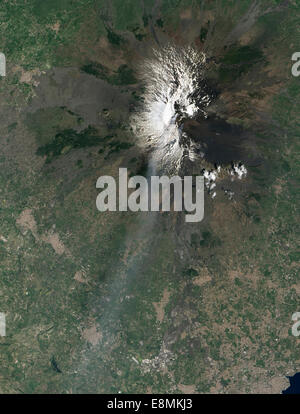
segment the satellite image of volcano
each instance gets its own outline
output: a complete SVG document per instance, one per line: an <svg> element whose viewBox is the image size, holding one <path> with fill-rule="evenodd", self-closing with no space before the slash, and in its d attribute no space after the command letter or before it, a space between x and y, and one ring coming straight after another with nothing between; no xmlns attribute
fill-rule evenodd
<svg viewBox="0 0 300 414"><path fill-rule="evenodd" d="M3 0L0 5L0 46L2 71L0 83L0 394L280 394L289 387L289 379L300 372L299 182L300 94L300 0ZM187 222L186 212L175 208L174 194L170 194L172 210L112 208L102 212L95 203L100 192L98 177L110 177L117 185L119 199L124 185L119 177L120 168L147 184L153 176L204 178L204 216L201 221Z"/></svg>

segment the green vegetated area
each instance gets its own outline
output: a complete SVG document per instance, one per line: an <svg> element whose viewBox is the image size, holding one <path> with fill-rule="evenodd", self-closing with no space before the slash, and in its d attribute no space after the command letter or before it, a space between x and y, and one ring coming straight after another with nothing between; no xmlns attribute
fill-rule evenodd
<svg viewBox="0 0 300 414"><path fill-rule="evenodd" d="M80 33L79 41L89 42L86 45L91 46L98 41L101 36L106 36L111 45L117 48L127 47L127 42L121 32L128 31L133 33L137 40L142 41L146 36L144 29L151 17L151 11L155 4L152 0L145 3L133 0L128 1L84 0L75 1L71 0L53 0L49 1L29 0L18 0L14 2L4 2L1 6L1 15L4 35L1 37L0 48L9 58L10 64L20 65L27 70L35 68L46 70L60 63L70 65L81 60L74 41ZM125 67L120 67L119 71L112 80L118 84L128 78L132 79L130 69ZM164 10L176 12L176 4L169 3L164 5Z"/></svg>
<svg viewBox="0 0 300 414"><path fill-rule="evenodd" d="M252 66L258 63L263 61L263 54L261 50L257 48L249 46L244 46L240 47L232 47L225 55L222 59L220 68L219 73L220 81L232 82L251 69Z"/></svg>
<svg viewBox="0 0 300 414"><path fill-rule="evenodd" d="M67 129L71 129L80 128L83 120L81 116L77 115L65 107L61 107L47 108L40 109L33 113L28 114L26 118L26 124L29 129L34 133L39 147L48 144L59 131Z"/></svg>
<svg viewBox="0 0 300 414"><path fill-rule="evenodd" d="M99 63L95 62L91 62L86 64L81 67L81 70L86 73L97 77L98 78L103 79L113 85L127 85L134 84L137 82L134 75L134 71L125 64L120 66L116 72L111 74L111 71L107 68Z"/></svg>
<svg viewBox="0 0 300 414"><path fill-rule="evenodd" d="M27 115L26 122L27 126L35 135L38 147L36 153L38 156L46 156L46 162L48 163L55 158L68 152L73 149L96 147L100 147L98 151L99 154L105 153L105 160L114 153L131 148L133 144L126 141L117 139L116 130L112 133L105 133L95 127L90 125L86 128L82 128L83 119L65 107L57 107L53 108L41 109L33 113ZM82 162L80 159L78 166L82 166ZM108 111L104 109L103 111L106 115Z"/></svg>
<svg viewBox="0 0 300 414"><path fill-rule="evenodd" d="M191 386L195 392L251 392L294 369L298 360L295 338L290 333L291 315L299 309L299 287L297 239L296 235L299 173L299 81L283 75L282 65L289 70L291 44L297 41L299 2L294 2L287 12L273 13L259 18L256 25L266 31L264 42L242 46L238 43L222 50L218 68L222 86L233 81L244 90L243 75L257 70L257 83L250 88L254 98L260 98L266 77L259 69L270 63L282 86L272 101L266 122L254 129L263 165L247 169L252 187L225 211L207 201L205 213L209 220L190 227L183 220L175 225L168 215L159 215L157 222L126 212L102 214L95 209L97 176L115 175L129 152L129 165L134 174L145 175L148 167L147 158L129 151L133 143L123 139L122 132L113 125L110 131L103 131L66 107L45 107L24 116L26 105L16 89L26 94L32 86L20 82L17 74L10 74L0 85L4 121L1 133L0 180L1 237L0 242L0 311L7 314L7 337L0 338L1 392L29 393L74 392L152 392L163 393L182 392L182 386ZM25 70L40 69L46 71L55 65L74 66L117 87L136 84L134 68L129 61L115 70L91 58L90 51L103 35L117 55L129 46L128 37L133 35L139 45L151 37L151 27L175 35L181 12L191 5L189 1L93 1L17 1L1 3L0 10L3 25L0 48L8 55L9 67L20 65ZM231 2L225 1L192 2L211 11L216 20L225 13L228 21L237 22L250 5L250 1ZM96 147L93 167L74 170L74 163L83 166L76 157L62 168L67 152L81 149L83 154ZM168 372L159 365L143 370L141 361L158 357L164 344L173 356L166 364ZM41 165L43 156L48 162L58 160L57 167L46 172ZM199 33L203 45L207 41L208 27L204 23ZM262 8L278 5L280 1L264 1ZM226 227L232 210L236 221ZM23 219L24 229L20 223L20 214L31 209ZM209 40L219 29L216 23ZM59 23L57 32L52 26Z"/></svg>
<svg viewBox="0 0 300 414"><path fill-rule="evenodd" d="M100 136L96 128L90 126L79 132L78 132L73 129L67 129L57 133L52 141L37 149L37 155L43 156L47 156L46 162L50 162L53 158L68 152L72 149L76 149L102 145L99 150L99 154L103 152L107 146L108 147L108 151L104 158L107 159L111 154L119 152L121 150L126 150L133 146L133 144L128 142L121 142L117 140L112 140L115 135L110 135Z"/></svg>
<svg viewBox="0 0 300 414"><path fill-rule="evenodd" d="M1 15L4 26L3 28L4 34L1 38L1 50L8 56L11 63L23 65L22 66L27 69L37 68L46 69L54 63L56 50L60 45L72 41L73 36L79 29L83 19L90 6L94 3L93 0L80 0L76 2L69 0L64 0L60 1L56 0L41 2L37 0L26 1L22 0L18 0L14 2L5 2L1 4ZM51 26L57 22L59 25L60 29L57 34Z"/></svg>
<svg viewBox="0 0 300 414"><path fill-rule="evenodd" d="M64 149L65 153L68 149L75 148L81 148L98 145L103 142L113 137L111 136L100 137L97 133L97 130L89 125L89 127L79 132L72 129L67 129L60 132L56 134L52 142L38 148L37 153L39 155L44 156L44 155L48 156L48 161L52 157L60 155Z"/></svg>

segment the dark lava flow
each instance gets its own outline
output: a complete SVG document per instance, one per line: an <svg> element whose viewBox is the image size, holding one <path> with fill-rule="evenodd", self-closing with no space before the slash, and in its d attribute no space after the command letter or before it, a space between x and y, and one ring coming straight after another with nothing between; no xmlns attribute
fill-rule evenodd
<svg viewBox="0 0 300 414"><path fill-rule="evenodd" d="M226 166L230 164L241 162L249 166L260 164L261 160L256 151L255 136L241 126L232 124L214 114L207 116L206 109L212 102L216 100L220 93L218 89L209 85L205 80L202 80L191 98L197 107L199 111L197 118L192 119L187 117L181 112L181 108L175 104L175 109L177 118L176 120L182 132L180 141L180 145L189 147L193 141L197 145L197 149L194 151L200 155L204 154L203 158L208 162L214 165Z"/></svg>
<svg viewBox="0 0 300 414"><path fill-rule="evenodd" d="M259 163L259 159L255 153L255 148L254 137L250 132L246 131L240 126L230 124L215 115L213 115L199 121L190 119L186 119L182 124L182 131L193 141L199 146L197 153L204 153L205 160L211 163L223 166L236 162L241 162L247 164L252 164Z"/></svg>

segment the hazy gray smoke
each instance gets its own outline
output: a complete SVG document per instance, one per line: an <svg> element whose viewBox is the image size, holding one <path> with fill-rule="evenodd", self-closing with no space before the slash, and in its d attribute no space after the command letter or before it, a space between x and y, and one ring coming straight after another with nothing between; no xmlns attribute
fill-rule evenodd
<svg viewBox="0 0 300 414"><path fill-rule="evenodd" d="M131 123L139 142L146 148L153 149L152 160L159 170L166 172L175 172L179 170L184 157L195 160L197 144L191 141L182 130L182 125L185 119L192 119L202 117L206 118L205 108L210 102L210 97L202 87L204 82L203 75L206 59L205 55L190 47L180 49L173 46L167 46L158 50L154 50L154 58L144 60L140 72L145 88L142 107L132 116Z"/></svg>

